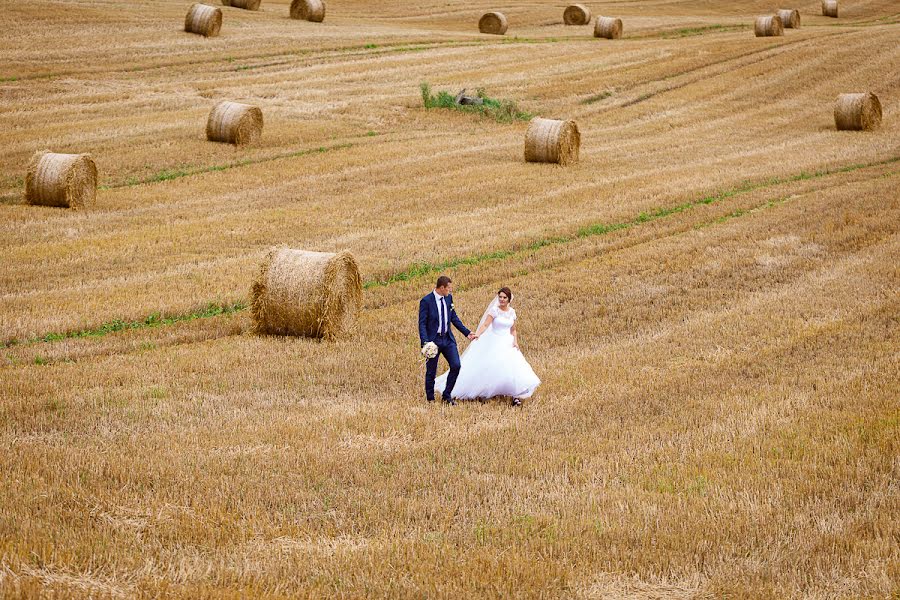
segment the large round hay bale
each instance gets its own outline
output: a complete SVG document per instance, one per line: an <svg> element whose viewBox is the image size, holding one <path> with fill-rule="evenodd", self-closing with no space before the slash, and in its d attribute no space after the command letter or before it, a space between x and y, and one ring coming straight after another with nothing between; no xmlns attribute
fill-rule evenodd
<svg viewBox="0 0 900 600"><path fill-rule="evenodd" d="M780 36L784 36L784 28L781 18L777 15L773 15L771 16L761 16L756 19L755 28L754 27L756 37Z"/></svg>
<svg viewBox="0 0 900 600"><path fill-rule="evenodd" d="M259 10L261 0L221 0L223 5L247 10L255 11Z"/></svg>
<svg viewBox="0 0 900 600"><path fill-rule="evenodd" d="M350 330L362 306L362 286L357 263L350 252L330 253L311 252L285 248L276 248L269 252L251 289L251 311L255 329L261 333L327 338L332 339Z"/></svg>
<svg viewBox="0 0 900 600"><path fill-rule="evenodd" d="M202 35L208 37L215 37L219 35L222 22L222 13L219 8L203 4L195 3L190 8L185 19L185 31Z"/></svg>
<svg viewBox="0 0 900 600"><path fill-rule="evenodd" d="M591 19L591 10L582 4L574 4L567 7L564 11L563 17L565 25L586 25L590 23Z"/></svg>
<svg viewBox="0 0 900 600"><path fill-rule="evenodd" d="M67 154L53 153L45 150L36 152L30 160L26 177L26 200L28 204L49 206L66 207L76 209L88 206L95 202L98 176L95 164L90 154Z"/></svg>
<svg viewBox="0 0 900 600"><path fill-rule="evenodd" d="M837 99L834 110L835 125L838 130L870 130L879 126L882 120L882 107L877 96L869 91L864 93L852 93L840 94Z"/></svg>
<svg viewBox="0 0 900 600"><path fill-rule="evenodd" d="M479 21L479 30L481 33L501 35L505 34L508 28L508 21L504 14L497 12L488 12L481 17Z"/></svg>
<svg viewBox="0 0 900 600"><path fill-rule="evenodd" d="M221 101L212 108L208 118L206 131L208 140L212 141L229 143L240 146L254 143L260 138L263 127L263 115L260 108L252 105L228 101Z"/></svg>
<svg viewBox="0 0 900 600"><path fill-rule="evenodd" d="M580 133L576 123L571 120L555 120L536 117L530 123L525 138L525 149L524 154L526 162L534 162L557 163L561 165L571 164L578 161L580 145Z"/></svg>
<svg viewBox="0 0 900 600"><path fill-rule="evenodd" d="M325 4L323 0L293 0L290 9L290 17L293 19L304 20L314 22L323 22L325 15Z"/></svg>
<svg viewBox="0 0 900 600"><path fill-rule="evenodd" d="M796 9L779 9L776 14L781 18L784 28L789 28L796 29L800 28L800 12Z"/></svg>
<svg viewBox="0 0 900 600"><path fill-rule="evenodd" d="M621 19L617 18L598 16L596 20L594 31L594 37L610 39L617 39L621 38L623 30L623 24Z"/></svg>
<svg viewBox="0 0 900 600"><path fill-rule="evenodd" d="M838 16L838 0L823 0L822 5L822 12L823 16L837 18Z"/></svg>

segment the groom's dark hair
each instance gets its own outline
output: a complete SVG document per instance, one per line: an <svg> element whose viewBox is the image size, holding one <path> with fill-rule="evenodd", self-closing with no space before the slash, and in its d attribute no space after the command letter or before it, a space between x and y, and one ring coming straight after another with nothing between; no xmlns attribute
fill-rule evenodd
<svg viewBox="0 0 900 600"><path fill-rule="evenodd" d="M445 275L441 275L437 280L435 287L440 288L444 287L453 282L449 277Z"/></svg>

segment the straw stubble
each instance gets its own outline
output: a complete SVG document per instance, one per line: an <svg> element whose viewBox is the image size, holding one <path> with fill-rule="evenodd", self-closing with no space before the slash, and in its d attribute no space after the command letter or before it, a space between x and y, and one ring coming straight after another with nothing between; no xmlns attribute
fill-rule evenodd
<svg viewBox="0 0 900 600"><path fill-rule="evenodd" d="M62 154L45 151L36 152L31 158L26 177L26 203L34 205L64 207L76 209L92 205L96 199L97 181L97 168L90 154Z"/></svg>
<svg viewBox="0 0 900 600"><path fill-rule="evenodd" d="M276 248L271 250L263 262L250 294L252 317L256 331L260 333L333 339L350 331L362 306L362 285L357 263L350 252L328 253L314 252L285 248Z"/></svg>
<svg viewBox="0 0 900 600"><path fill-rule="evenodd" d="M561 120L547 119L536 117L530 123L525 138L525 146L524 155L526 162L556 163L562 165L572 164L578 161L580 146L580 134L577 124L571 120Z"/></svg>

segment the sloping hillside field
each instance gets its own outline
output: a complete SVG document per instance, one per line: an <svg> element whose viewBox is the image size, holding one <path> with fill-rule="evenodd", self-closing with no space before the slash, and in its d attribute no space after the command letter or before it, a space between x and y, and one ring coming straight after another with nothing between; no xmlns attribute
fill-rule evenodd
<svg viewBox="0 0 900 600"><path fill-rule="evenodd" d="M900 4L895 0L840 0L839 17L824 17L820 1L636 0L589 2L591 25L564 26L565 4L540 0L328 0L323 22L289 19L290 0L263 0L257 11L223 5L218 37L184 32L190 0L30 0L4 3L0 15L0 571L0 598L875 598L900 598ZM473 329L501 285L512 288L522 351L543 382L535 395L514 408L508 398L426 404L417 320L419 302L442 273L453 277L456 312ZM276 247L353 254L362 279L362 309L351 329L333 340L257 334L250 309L251 287L269 250ZM97 169L96 198L77 209L30 204L25 192L30 160L42 151L90 155ZM569 165L525 162L522 152L530 118L573 119L580 130L580 159ZM261 137L244 146L207 140L207 116L223 100L257 106L264 117ZM837 130L834 111L838 94L870 92L881 102L883 121L868 131ZM802 26L771 37L755 37L754 22L780 8L798 8ZM479 34L479 18L498 10L509 20L505 35ZM621 39L593 37L598 16L622 18ZM451 101L461 89L489 100L478 108L455 109Z"/></svg>

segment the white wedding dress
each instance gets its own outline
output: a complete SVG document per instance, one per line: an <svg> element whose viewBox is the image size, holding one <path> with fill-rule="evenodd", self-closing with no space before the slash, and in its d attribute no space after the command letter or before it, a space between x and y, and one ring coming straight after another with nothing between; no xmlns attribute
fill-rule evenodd
<svg viewBox="0 0 900 600"><path fill-rule="evenodd" d="M483 324L488 314L493 317L492 323L477 340L472 341L461 357L461 369L452 393L452 398L461 399L491 398L498 396L508 396L521 399L530 397L541 382L521 352L513 346L514 338L510 331L516 320L515 310L511 307L503 312L494 300L482 320ZM436 379L435 386L436 394L442 394L448 377L446 373Z"/></svg>

